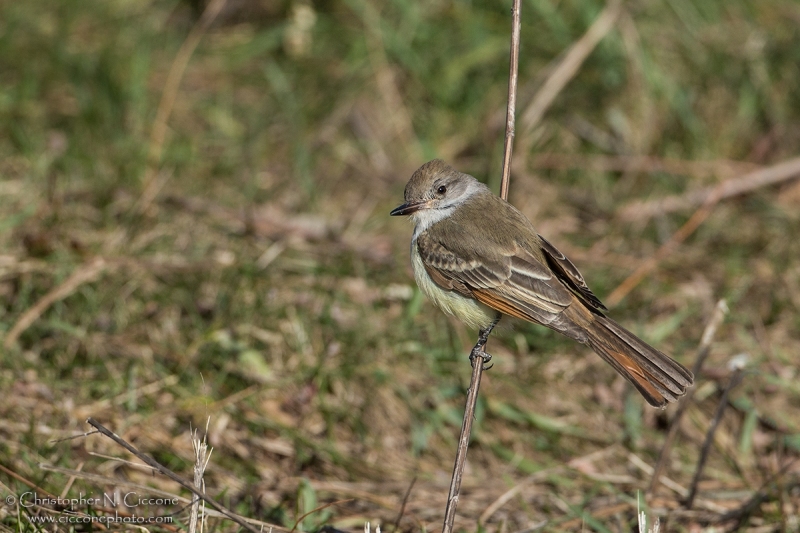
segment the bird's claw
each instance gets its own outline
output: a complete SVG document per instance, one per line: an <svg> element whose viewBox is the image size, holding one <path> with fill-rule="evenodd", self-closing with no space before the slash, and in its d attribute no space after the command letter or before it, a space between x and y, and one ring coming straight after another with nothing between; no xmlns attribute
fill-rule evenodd
<svg viewBox="0 0 800 533"><path fill-rule="evenodd" d="M484 348L488 341L489 336L501 317L498 313L495 318L489 326L479 331L479 338L472 350L469 357L472 366L474 369L476 359L481 358L482 370L488 370L494 366L488 363L492 360L492 356L484 351Z"/></svg>
<svg viewBox="0 0 800 533"><path fill-rule="evenodd" d="M482 368L484 371L492 368L494 364L489 364L493 356L481 350L485 342L481 344L479 341L479 344L475 346L471 352L469 357L471 364L474 368L475 363L477 359L481 359Z"/></svg>

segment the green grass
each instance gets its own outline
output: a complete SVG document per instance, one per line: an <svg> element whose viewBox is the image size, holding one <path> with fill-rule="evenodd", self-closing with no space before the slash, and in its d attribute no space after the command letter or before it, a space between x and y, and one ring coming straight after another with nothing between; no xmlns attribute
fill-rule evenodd
<svg viewBox="0 0 800 533"><path fill-rule="evenodd" d="M187 432L210 421L211 462L205 478L207 492L243 515L290 529L307 511L338 501L300 520L303 532L329 524L356 531L367 521L391 530L412 479L416 479L399 529L418 531L439 529L470 370L466 357L475 335L435 310L413 285L408 258L409 224L388 217L412 171L431 157L441 157L497 188L502 151L510 2L326 2L313 4L314 26L302 33L296 3L230 3L202 39L183 76L158 167L161 188L150 206L140 209L152 127L170 66L197 17L186 1L49 2L34 0L0 5L0 336L4 337L25 312L97 256L109 262L104 272L48 306L3 354L0 381L0 465L20 477L0 471L0 497L30 490L21 478L55 495L104 494L126 480L187 497L173 482L105 457L132 458L100 435L60 441L87 431L88 415L190 479L193 457ZM767 166L797 155L800 144L800 10L793 0L640 1L627 2L621 19L558 97L535 133L533 153L588 157L644 155L682 161L719 161L716 172L677 173L544 168L534 157L512 178L511 200L579 266L595 292L604 297L690 217L690 210L630 224L615 214L632 201L691 191L731 176L726 160ZM667 517L669 531L688 531L745 502L744 492L772 482L778 488L744 523L750 529L785 519L787 532L798 526L797 468L791 465L776 485L772 477L798 453L800 391L795 384L800 310L800 192L790 183L726 202L613 311L614 318L688 365L716 299L727 298L731 308L697 388L707 392L690 410L666 473L687 487L731 356L749 352L752 365L721 425L700 493L709 504L692 513L675 512L680 498L664 487L648 504L649 513ZM489 342L496 366L484 378L457 527L475 532L479 515L507 490L538 476L483 524L486 531L518 531L547 520L544 531L628 531L636 524L635 496L650 479L629 461L630 452L653 464L671 414L652 411L594 354L543 328L518 323ZM528 104L560 53L581 36L605 5L594 0L523 1L519 111ZM35 531L27 518L44 510L0 505L2 531ZM138 512L189 519L184 508L153 507ZM213 531L235 531L232 522L210 518ZM81 471L74 480L39 464ZM622 502L627 510L603 514Z"/></svg>

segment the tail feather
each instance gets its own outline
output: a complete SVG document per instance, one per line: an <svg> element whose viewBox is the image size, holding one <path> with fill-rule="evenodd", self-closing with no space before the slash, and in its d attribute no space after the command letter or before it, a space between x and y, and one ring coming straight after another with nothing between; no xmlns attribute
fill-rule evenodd
<svg viewBox="0 0 800 533"><path fill-rule="evenodd" d="M675 401L685 393L687 388L693 384L693 376L691 372L662 352L652 347L607 317L596 316L590 327L586 329L589 346L631 383L633 384L650 404L657 407L663 407L669 402Z"/></svg>

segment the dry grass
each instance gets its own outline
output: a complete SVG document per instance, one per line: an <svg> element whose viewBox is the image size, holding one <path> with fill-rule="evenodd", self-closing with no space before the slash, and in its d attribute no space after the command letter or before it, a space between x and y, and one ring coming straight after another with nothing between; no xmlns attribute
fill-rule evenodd
<svg viewBox="0 0 800 533"><path fill-rule="evenodd" d="M186 432L210 421L208 441L214 451L203 477L206 492L240 515L290 530L314 531L325 525L360 532L365 522L406 531L439 530L470 368L466 356L475 334L433 310L412 284L407 248L411 228L387 216L413 169L436 155L498 187L506 81L509 14L504 4L448 2L263 3L228 0L192 55L181 80L158 162L149 162L153 121L175 57L198 17L187 1L53 3L35 0L0 6L0 329L5 343L0 380L0 497L30 492L73 498L135 491L141 497L177 495L182 503L125 509L149 516L174 516L166 531L181 530L190 519L190 493L134 463L122 449L99 435L63 440L86 432L90 415L160 463L191 480L195 454ZM625 2L615 26L587 58L528 137L532 151L513 172L510 200L578 264L596 293L605 297L685 224L694 206L648 218L625 218L625 206L701 190L792 158L800 152L800 60L797 45L800 10L793 0L656 3ZM665 531L798 531L800 427L797 365L800 342L800 186L795 179L722 200L613 310L613 317L689 366L717 299L726 298L732 311L718 332L665 470L666 481L641 509ZM637 527L639 504L674 411L651 411L598 357L543 329L519 323L490 341L495 367L485 375L456 527L469 531L630 531ZM559 55L580 37L604 7L600 2L524 2L519 107L528 106ZM751 361L717 429L693 510L682 509L702 444L729 375L728 360L744 351ZM0 506L0 531L34 531L31 516L65 516L63 506ZM235 531L235 524L208 513L205 531ZM80 505L80 514L111 516L110 505Z"/></svg>

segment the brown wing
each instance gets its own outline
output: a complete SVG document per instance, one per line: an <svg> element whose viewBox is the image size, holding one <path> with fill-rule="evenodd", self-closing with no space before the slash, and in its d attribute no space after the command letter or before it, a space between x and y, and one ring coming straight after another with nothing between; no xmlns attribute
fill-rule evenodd
<svg viewBox="0 0 800 533"><path fill-rule="evenodd" d="M603 303L597 298L587 285L583 277L577 268L567 257L548 241L540 235L539 236L542 242L542 249L545 253L545 257L549 266L564 283L573 290L583 303L589 307L599 312L607 309Z"/></svg>
<svg viewBox="0 0 800 533"><path fill-rule="evenodd" d="M604 306L588 287L577 268L549 242L539 238L530 222L511 206L487 192L435 225L434 238L430 229L418 236L416 245L424 266L434 282L443 288L473 298L504 314L544 325L573 339L587 344L636 387L652 405L661 406L683 394L692 381L692 375L686 369L603 315ZM479 233L466 231L484 214L491 211L513 220L513 224L496 225L486 224Z"/></svg>
<svg viewBox="0 0 800 533"><path fill-rule="evenodd" d="M517 318L545 325L581 342L586 342L585 333L563 315L563 311L575 300L572 292L554 275L552 271L528 251L517 245L492 254L476 252L472 258L466 259L453 251L427 233L422 233L417 240L417 247L426 270L433 280L441 287L471 297L500 312Z"/></svg>

